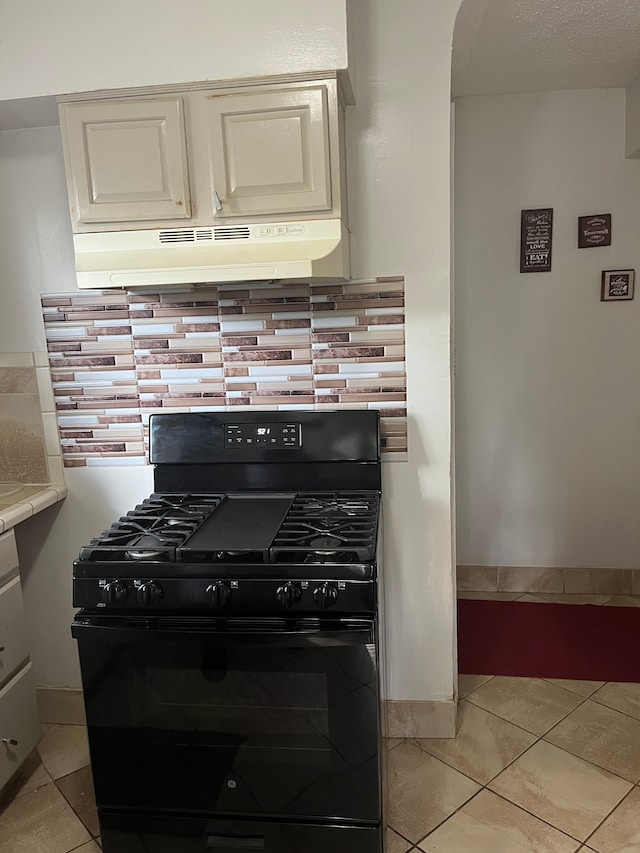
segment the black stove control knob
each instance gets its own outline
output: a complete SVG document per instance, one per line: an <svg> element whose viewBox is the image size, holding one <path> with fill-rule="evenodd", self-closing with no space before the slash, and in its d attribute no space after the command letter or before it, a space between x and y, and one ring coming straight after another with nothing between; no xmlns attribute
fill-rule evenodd
<svg viewBox="0 0 640 853"><path fill-rule="evenodd" d="M330 583L325 582L315 589L313 593L314 600L320 609L325 610L334 605L338 598L339 593L335 585Z"/></svg>
<svg viewBox="0 0 640 853"><path fill-rule="evenodd" d="M222 608L226 605L231 597L231 591L228 585L221 581L217 581L206 588L206 595L211 606L212 607L217 609Z"/></svg>
<svg viewBox="0 0 640 853"><path fill-rule="evenodd" d="M160 601L163 593L161 587L152 581L148 581L140 585L137 590L138 601L145 606L150 606Z"/></svg>
<svg viewBox="0 0 640 853"><path fill-rule="evenodd" d="M115 605L125 600L128 595L128 589L117 581L113 581L106 584L102 589L102 599L109 605Z"/></svg>
<svg viewBox="0 0 640 853"><path fill-rule="evenodd" d="M279 587L276 592L276 599L281 608L286 609L292 608L302 597L302 592L299 586L291 582L287 582L287 583Z"/></svg>

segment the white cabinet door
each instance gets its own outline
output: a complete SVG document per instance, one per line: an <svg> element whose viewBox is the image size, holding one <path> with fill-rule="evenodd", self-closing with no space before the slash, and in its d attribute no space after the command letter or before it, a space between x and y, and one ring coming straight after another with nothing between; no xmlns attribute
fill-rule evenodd
<svg viewBox="0 0 640 853"><path fill-rule="evenodd" d="M9 780L36 745L40 738L40 727L32 668L32 664L28 663L0 692L0 789Z"/></svg>
<svg viewBox="0 0 640 853"><path fill-rule="evenodd" d="M211 183L216 217L225 217L324 211L332 209L328 119L327 91L325 86L319 86L236 94L207 94L206 116Z"/></svg>
<svg viewBox="0 0 640 853"><path fill-rule="evenodd" d="M28 658L29 652L24 624L24 617L20 582L20 578L16 577L0 589L0 684L4 681L14 670Z"/></svg>
<svg viewBox="0 0 640 853"><path fill-rule="evenodd" d="M76 224L142 221L190 218L191 214L183 99L179 97L168 97L163 99L143 98L59 105L67 170L72 218Z"/></svg>

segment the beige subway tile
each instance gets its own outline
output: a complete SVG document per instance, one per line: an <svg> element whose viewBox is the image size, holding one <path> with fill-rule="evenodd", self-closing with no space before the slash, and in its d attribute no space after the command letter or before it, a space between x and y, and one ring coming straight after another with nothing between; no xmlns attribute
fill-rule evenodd
<svg viewBox="0 0 640 853"><path fill-rule="evenodd" d="M496 591L498 588L498 571L496 566L457 566L457 586L458 590L467 591Z"/></svg>
<svg viewBox="0 0 640 853"><path fill-rule="evenodd" d="M556 593L563 592L564 586L564 577L562 569L549 568L517 567L499 566L498 571L498 589L502 591L537 592Z"/></svg>
<svg viewBox="0 0 640 853"><path fill-rule="evenodd" d="M592 569L565 569L565 593L579 593L621 595L632 594L632 571L623 569Z"/></svg>

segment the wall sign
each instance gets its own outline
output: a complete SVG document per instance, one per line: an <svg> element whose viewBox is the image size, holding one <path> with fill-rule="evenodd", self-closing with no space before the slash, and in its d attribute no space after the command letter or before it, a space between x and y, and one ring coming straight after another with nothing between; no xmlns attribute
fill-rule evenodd
<svg viewBox="0 0 640 853"><path fill-rule="evenodd" d="M578 247L583 248L605 246L611 245L611 214L601 214L597 215L579 217L579 226Z"/></svg>
<svg viewBox="0 0 640 853"><path fill-rule="evenodd" d="M635 270L618 270L602 271L601 301L613 301L630 300L634 298L634 288Z"/></svg>
<svg viewBox="0 0 640 853"><path fill-rule="evenodd" d="M551 268L552 240L553 208L545 209L521 210L521 236L520 273L537 272L549 272Z"/></svg>

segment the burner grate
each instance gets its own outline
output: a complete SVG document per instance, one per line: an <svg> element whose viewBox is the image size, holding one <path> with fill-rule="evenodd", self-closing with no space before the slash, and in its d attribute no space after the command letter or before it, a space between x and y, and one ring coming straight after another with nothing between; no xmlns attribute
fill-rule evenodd
<svg viewBox="0 0 640 853"><path fill-rule="evenodd" d="M223 500L224 495L198 494L158 494L154 493L80 550L79 558L90 562L107 561L124 561L175 562L177 548L185 543L206 518L210 515Z"/></svg>
<svg viewBox="0 0 640 853"><path fill-rule="evenodd" d="M333 493L301 494L296 497L275 539L271 549L272 559L276 562L351 562L372 560L375 556L376 535L379 506L379 495L375 492L358 492L354 493Z"/></svg>

